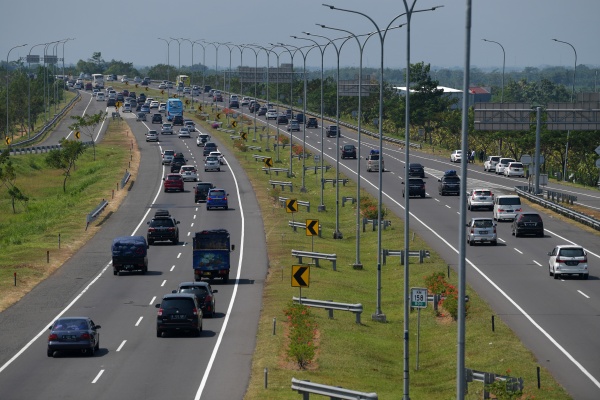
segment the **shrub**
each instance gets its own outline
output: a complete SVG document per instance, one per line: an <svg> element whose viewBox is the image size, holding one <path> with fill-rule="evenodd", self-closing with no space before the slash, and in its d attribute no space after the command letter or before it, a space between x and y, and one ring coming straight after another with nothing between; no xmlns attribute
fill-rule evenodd
<svg viewBox="0 0 600 400"><path fill-rule="evenodd" d="M377 219L377 211L378 207L377 202L368 197L361 197L360 203L361 215L369 219ZM387 212L386 208L382 208L381 213L381 217L382 219L386 216Z"/></svg>
<svg viewBox="0 0 600 400"><path fill-rule="evenodd" d="M242 152L247 152L248 148L244 142L245 141L240 140L236 140L234 143L234 147Z"/></svg>
<svg viewBox="0 0 600 400"><path fill-rule="evenodd" d="M279 197L281 193L281 189L279 188L272 188L269 193L273 200L277 205L279 198Z"/></svg>
<svg viewBox="0 0 600 400"><path fill-rule="evenodd" d="M447 282L443 273L444 272L437 272L425 277L425 281L429 292L435 294L441 295L443 298L439 301L438 306L442 307L446 310L453 320L457 320L458 316L458 291L457 287ZM465 313L468 312L469 304L465 302Z"/></svg>
<svg viewBox="0 0 600 400"><path fill-rule="evenodd" d="M295 361L300 369L305 369L307 365L312 362L316 352L316 346L315 341L317 325L311 313L309 308L301 304L290 303L284 311L288 321L289 327L289 345L287 351L288 358Z"/></svg>

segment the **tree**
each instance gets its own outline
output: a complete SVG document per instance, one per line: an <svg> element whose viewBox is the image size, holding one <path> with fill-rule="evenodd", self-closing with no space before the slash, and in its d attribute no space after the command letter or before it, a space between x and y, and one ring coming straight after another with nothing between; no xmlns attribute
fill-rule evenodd
<svg viewBox="0 0 600 400"><path fill-rule="evenodd" d="M13 213L16 213L15 203L18 201L22 202L25 206L29 198L23 194L15 184L16 178L16 171L9 156L9 150L7 149L0 154L0 184L7 188L8 193L11 198Z"/></svg>
<svg viewBox="0 0 600 400"><path fill-rule="evenodd" d="M62 148L55 150L51 150L46 157L46 163L51 167L63 170L63 174L65 177L63 183L63 192L66 192L66 182L75 166L75 162L86 149L84 144L76 140L69 140L63 138L60 142Z"/></svg>
<svg viewBox="0 0 600 400"><path fill-rule="evenodd" d="M98 113L91 115L85 114L81 117L82 116L72 116L71 118L77 121L68 127L74 131L83 133L91 139L93 150L93 156L94 161L96 160L95 143L94 136L97 126L103 121L107 114L107 113L103 111L99 111Z"/></svg>

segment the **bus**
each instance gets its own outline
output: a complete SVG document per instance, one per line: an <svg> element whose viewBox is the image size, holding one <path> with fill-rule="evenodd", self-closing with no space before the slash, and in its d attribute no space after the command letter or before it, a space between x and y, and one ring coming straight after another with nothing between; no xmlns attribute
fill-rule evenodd
<svg viewBox="0 0 600 400"><path fill-rule="evenodd" d="M92 74L92 83L94 87L94 88L103 89L104 87L104 76L101 74Z"/></svg>
<svg viewBox="0 0 600 400"><path fill-rule="evenodd" d="M167 100L166 107L166 111L167 119L168 121L172 121L174 116L183 116L183 104L181 100L177 98L170 98Z"/></svg>
<svg viewBox="0 0 600 400"><path fill-rule="evenodd" d="M184 88L185 87L189 87L190 85L190 77L186 75L178 75L176 78L176 85L179 86L180 86L180 82L183 83Z"/></svg>

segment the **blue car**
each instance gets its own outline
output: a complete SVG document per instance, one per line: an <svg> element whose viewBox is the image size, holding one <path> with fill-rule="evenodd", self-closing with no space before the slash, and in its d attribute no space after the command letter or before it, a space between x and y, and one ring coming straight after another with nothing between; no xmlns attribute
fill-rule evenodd
<svg viewBox="0 0 600 400"><path fill-rule="evenodd" d="M219 208L228 209L228 201L227 197L228 195L224 189L214 188L216 189L210 189L207 196L206 205L207 210L215 208Z"/></svg>
<svg viewBox="0 0 600 400"><path fill-rule="evenodd" d="M148 105L142 105L140 109L140 112L143 112L147 114L150 113L150 109Z"/></svg>

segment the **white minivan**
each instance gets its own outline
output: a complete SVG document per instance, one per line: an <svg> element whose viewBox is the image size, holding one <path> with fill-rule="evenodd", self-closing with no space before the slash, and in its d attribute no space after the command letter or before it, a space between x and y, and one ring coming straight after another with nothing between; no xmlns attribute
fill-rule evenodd
<svg viewBox="0 0 600 400"><path fill-rule="evenodd" d="M105 94L102 92L98 92L96 95L96 101L105 101Z"/></svg>
<svg viewBox="0 0 600 400"><path fill-rule="evenodd" d="M522 211L522 208L520 198L518 195L503 195L495 197L494 201L493 214L493 219L497 221L503 220L505 219L514 220L517 213Z"/></svg>

